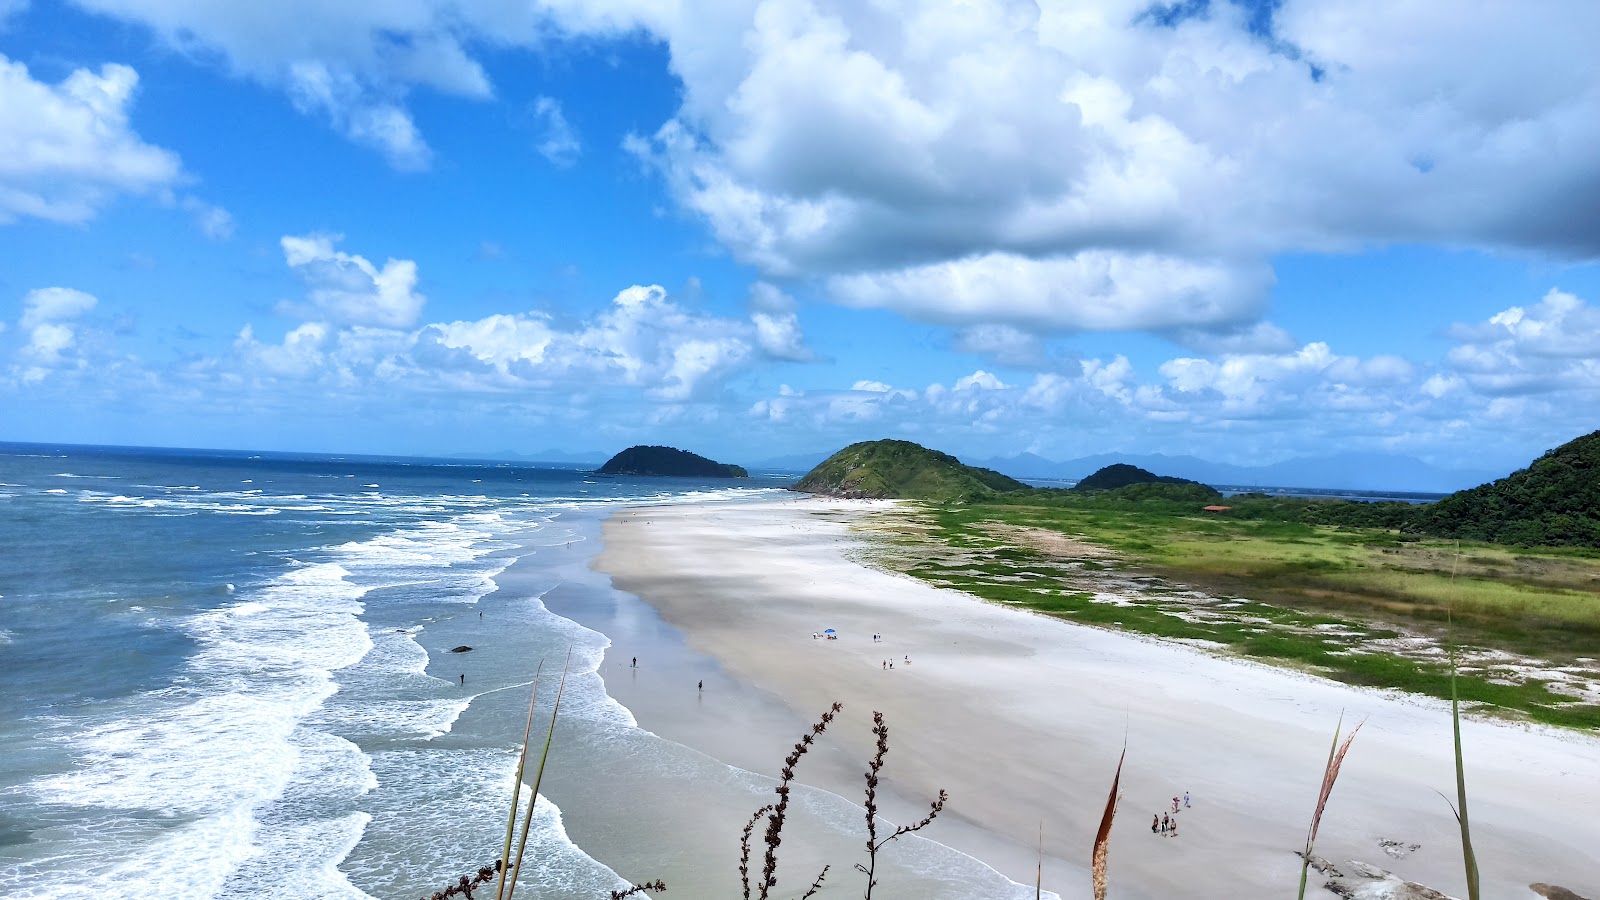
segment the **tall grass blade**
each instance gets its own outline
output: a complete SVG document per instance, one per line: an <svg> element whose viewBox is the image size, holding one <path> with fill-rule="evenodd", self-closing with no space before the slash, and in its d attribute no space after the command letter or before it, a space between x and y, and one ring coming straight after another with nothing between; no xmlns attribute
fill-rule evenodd
<svg viewBox="0 0 1600 900"><path fill-rule="evenodd" d="M570 666L571 649L569 648L558 689L553 705L550 722L532 787L532 797L524 815L515 862L511 867L511 871L504 900L512 900L515 888L522 869L523 859L531 825L531 820L539 795L539 789L545 769L552 740L554 727L561 702Z"/></svg>
<svg viewBox="0 0 1600 900"><path fill-rule="evenodd" d="M503 900L506 883L506 874L520 801L520 793L530 739L538 688L538 681L542 672L543 658L536 669L522 744L512 791L510 808L502 853L498 858L500 862L500 871L496 891L496 900Z"/></svg>
<svg viewBox="0 0 1600 900"><path fill-rule="evenodd" d="M1453 615L1447 606L1447 646L1449 658L1453 743L1457 797L1457 804L1453 809L1459 825L1468 895L1469 900L1480 900L1480 883L1478 867L1471 842L1464 771L1464 761L1460 725L1459 702L1457 687L1457 666L1456 649L1453 639ZM1451 580L1454 581L1460 557L1460 545L1457 541L1456 562L1452 565Z"/></svg>
<svg viewBox="0 0 1600 900"><path fill-rule="evenodd" d="M1109 839L1118 801L1120 774L1126 754L1126 745L1122 751L1100 824L1094 841L1092 857L1092 869L1093 887L1095 900L1105 900L1107 888L1108 851ZM1042 851L1042 831L1041 833L1041 853Z"/></svg>

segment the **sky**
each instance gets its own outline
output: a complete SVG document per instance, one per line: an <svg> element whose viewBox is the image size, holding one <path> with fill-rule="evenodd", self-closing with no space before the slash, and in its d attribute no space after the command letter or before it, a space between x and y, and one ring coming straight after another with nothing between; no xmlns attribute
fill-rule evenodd
<svg viewBox="0 0 1600 900"><path fill-rule="evenodd" d="M189 0L0 0L0 440L423 455L599 450L662 442L734 462L832 450L856 440L897 436L965 456L1171 453L1247 465L1348 451L1405 453L1445 467L1507 470L1600 425L1600 9L1591 0L1273 0L911 2L907 0L288 0L248 5Z"/></svg>

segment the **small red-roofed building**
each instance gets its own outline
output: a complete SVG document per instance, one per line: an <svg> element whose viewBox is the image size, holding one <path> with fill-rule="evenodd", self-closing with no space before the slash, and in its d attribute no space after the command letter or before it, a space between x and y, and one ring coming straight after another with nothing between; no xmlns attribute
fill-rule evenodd
<svg viewBox="0 0 1600 900"><path fill-rule="evenodd" d="M1211 505L1203 508L1203 511L1215 513L1225 512L1232 508L1228 506L1218 505Z"/></svg>

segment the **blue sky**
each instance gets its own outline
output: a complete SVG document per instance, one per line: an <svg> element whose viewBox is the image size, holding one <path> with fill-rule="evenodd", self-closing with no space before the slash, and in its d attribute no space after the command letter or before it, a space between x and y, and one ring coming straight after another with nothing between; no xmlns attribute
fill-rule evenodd
<svg viewBox="0 0 1600 900"><path fill-rule="evenodd" d="M1246 464L1343 450L1393 450L1452 467L1505 468L1596 426L1600 390L1600 65L1581 36L1600 33L1600 7L1581 2L1522 5L1289 0L1277 4L936 2L550 0L373 4L328 0L237 7L194 0L0 1L0 439L423 454L671 443L734 461L832 449L854 440L895 435L966 455L1171 452Z"/></svg>

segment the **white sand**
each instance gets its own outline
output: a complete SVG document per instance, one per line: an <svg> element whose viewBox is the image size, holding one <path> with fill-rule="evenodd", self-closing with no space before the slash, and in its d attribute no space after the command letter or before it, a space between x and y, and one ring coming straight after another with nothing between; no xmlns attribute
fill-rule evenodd
<svg viewBox="0 0 1600 900"><path fill-rule="evenodd" d="M1335 724L1365 721L1326 812L1316 852L1337 862L1359 858L1460 897L1465 891L1455 821L1437 790L1455 796L1448 706L1435 700L1369 690L1206 653L1195 648L1083 627L988 603L854 563L846 555L860 547L847 522L864 503L798 499L627 510L609 520L597 568L650 604L729 673L775 695L804 719L838 699L853 717L832 733L850 759L843 765L801 778L850 796L839 773L864 767L872 739L862 722L872 709L886 713L892 732L889 779L899 798L950 791L952 826L926 834L978 855L1017 881L1033 883L1032 848L1042 821L1047 856L1045 886L1069 899L1090 895L1083 871L1125 734L1128 753L1111 853L1113 895L1125 898L1287 897L1297 888L1298 857ZM1526 885L1542 880L1600 898L1600 739L1538 727L1469 720L1463 726L1472 821L1486 898L1534 897ZM1177 838L1151 835L1150 818L1187 790L1194 796ZM656 729L718 756L716 732L700 729L678 736ZM1423 846L1402 860L1389 860L1377 845L1385 837ZM838 641L813 640L812 633L836 627ZM634 710L648 727L650 710Z"/></svg>

